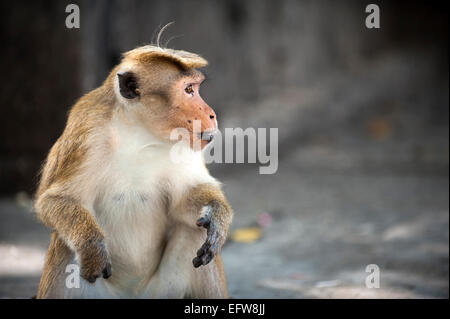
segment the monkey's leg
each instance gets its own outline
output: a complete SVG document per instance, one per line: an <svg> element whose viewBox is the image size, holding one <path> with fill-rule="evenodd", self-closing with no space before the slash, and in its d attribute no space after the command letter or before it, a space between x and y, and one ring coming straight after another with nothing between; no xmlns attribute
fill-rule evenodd
<svg viewBox="0 0 450 319"><path fill-rule="evenodd" d="M52 232L51 237L50 244L46 254L45 262L38 289L36 298L64 298L64 282L65 284L64 275L66 266L69 262L73 254L70 249L58 236L56 232Z"/></svg>
<svg viewBox="0 0 450 319"><path fill-rule="evenodd" d="M197 298L228 298L224 273L219 253L222 246L225 241L228 228L232 218L232 211L219 187L211 184L199 184L188 191L183 201L169 211L169 215L172 219L173 226L157 272L153 277L149 286L149 297L154 298L182 298L186 297Z"/></svg>
<svg viewBox="0 0 450 319"><path fill-rule="evenodd" d="M74 253L58 235L54 230L51 235L50 245L47 251L44 267L41 277L36 298L41 299L58 298L56 299L69 298L117 298L119 295L109 286L105 279L97 279L95 283L90 283L79 276L79 273L73 271L73 267L70 272L66 272L67 265L72 264L77 265L78 263L75 259ZM73 280L78 280L78 285L74 285ZM70 286L67 285L67 281L71 282Z"/></svg>
<svg viewBox="0 0 450 319"><path fill-rule="evenodd" d="M152 278L149 285L148 294L149 298L228 298L226 282L221 260L219 254L208 264L198 268L194 268L192 262L192 256L195 256L197 249L205 240L206 235L204 229L188 227L179 223L173 229L163 254L158 270Z"/></svg>
<svg viewBox="0 0 450 319"><path fill-rule="evenodd" d="M226 282L226 279L221 258L221 256L217 255L212 262L205 267L202 267L194 269L193 279L191 283L191 293L187 296L190 298L204 298L225 299L229 298Z"/></svg>

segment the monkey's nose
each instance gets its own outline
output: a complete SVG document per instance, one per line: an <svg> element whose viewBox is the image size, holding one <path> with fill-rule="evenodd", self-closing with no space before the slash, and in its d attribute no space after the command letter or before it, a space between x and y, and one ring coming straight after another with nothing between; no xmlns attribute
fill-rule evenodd
<svg viewBox="0 0 450 319"><path fill-rule="evenodd" d="M217 122L217 118L215 113L216 112L212 111L209 116L209 118L212 124L214 130L215 129L216 129L218 124Z"/></svg>

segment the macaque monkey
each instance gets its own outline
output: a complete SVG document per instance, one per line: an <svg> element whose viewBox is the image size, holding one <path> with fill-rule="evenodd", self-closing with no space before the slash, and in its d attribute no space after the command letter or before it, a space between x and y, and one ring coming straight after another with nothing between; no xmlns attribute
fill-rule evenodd
<svg viewBox="0 0 450 319"><path fill-rule="evenodd" d="M71 109L64 132L51 149L42 170L35 201L35 210L39 219L53 230L36 298L228 298L225 276L219 252L225 241L232 215L232 211L220 187L220 183L210 175L204 163L202 151L212 139L217 123L215 112L200 98L199 89L205 76L196 68L207 66L207 61L197 54L147 45L127 52L100 87L83 96ZM183 161L177 164L170 158L170 152L175 143L169 136L177 127L189 131L190 142L186 143ZM79 265L80 277L79 288L67 286L67 265ZM197 134L193 128L194 121L200 121L201 131Z"/></svg>

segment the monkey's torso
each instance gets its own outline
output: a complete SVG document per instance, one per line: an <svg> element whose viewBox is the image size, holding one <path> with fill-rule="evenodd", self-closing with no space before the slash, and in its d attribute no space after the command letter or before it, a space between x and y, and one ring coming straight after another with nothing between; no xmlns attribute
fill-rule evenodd
<svg viewBox="0 0 450 319"><path fill-rule="evenodd" d="M177 233L188 237L189 241L196 241L199 248L206 234L203 229L191 229L178 225L170 225L168 215L174 213L187 213L172 211L187 209L178 203L188 188L200 183L218 184L217 180L210 176L203 162L201 153L187 150L183 157L183 162L178 164L173 162L170 157L170 146L161 143L144 130L132 124L126 127L118 121L113 120L111 125L102 132L115 144L105 152L101 152L103 137L97 135L98 141L96 151L87 154L85 171L73 185L83 189L83 204L91 211L105 235L107 249L111 257L113 275L107 279L99 278L93 285L82 279L80 289L61 287L65 298L122 298L183 297L189 294L185 287L178 287L165 294L161 292L161 281L165 280L158 271L162 254L167 249L178 249L174 247L166 247L167 239ZM206 270L194 270L191 261L196 252L195 247L188 250L181 250L178 258L187 260L185 269L178 267L173 272L180 272L180 278L188 278L189 274L182 272L201 271ZM74 254L66 263L76 263ZM174 280L173 285L183 285L182 281ZM170 262L165 267L170 270ZM212 268L211 264L204 269Z"/></svg>

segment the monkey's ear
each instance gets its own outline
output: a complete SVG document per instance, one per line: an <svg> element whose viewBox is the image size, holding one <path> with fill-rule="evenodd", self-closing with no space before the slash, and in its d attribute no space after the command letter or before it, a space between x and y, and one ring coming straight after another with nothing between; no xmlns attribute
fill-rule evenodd
<svg viewBox="0 0 450 319"><path fill-rule="evenodd" d="M119 73L117 74L119 83L120 92L123 97L127 99L132 99L138 96L139 96L139 92L137 82L136 76L131 72L122 72L124 73Z"/></svg>

